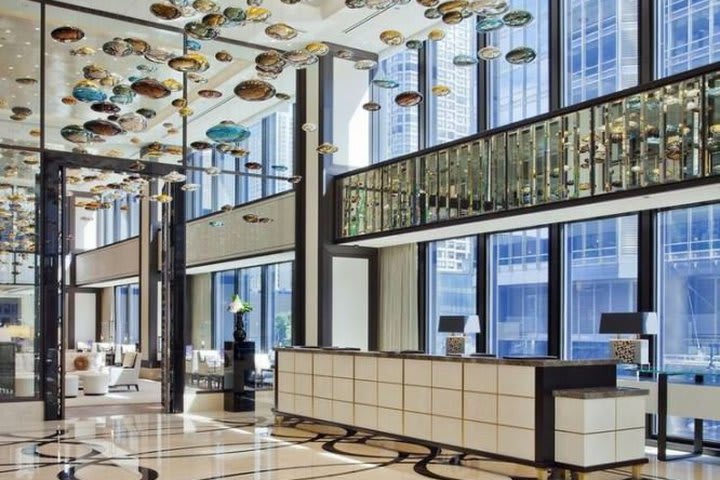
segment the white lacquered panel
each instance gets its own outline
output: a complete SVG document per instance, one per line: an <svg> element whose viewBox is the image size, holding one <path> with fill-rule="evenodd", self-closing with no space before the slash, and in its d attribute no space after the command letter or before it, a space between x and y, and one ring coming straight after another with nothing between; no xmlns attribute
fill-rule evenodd
<svg viewBox="0 0 720 480"><path fill-rule="evenodd" d="M606 432L615 430L616 418L616 398L589 399L581 399L561 397L555 397L555 430L576 433L589 433Z"/></svg>
<svg viewBox="0 0 720 480"><path fill-rule="evenodd" d="M465 419L480 422L493 423L497 423L498 416L497 411L497 395L484 393L464 392L463 404L463 414Z"/></svg>
<svg viewBox="0 0 720 480"><path fill-rule="evenodd" d="M498 393L502 395L509 395L530 397L534 398L535 394L535 367L530 367L507 365L498 365Z"/></svg>
<svg viewBox="0 0 720 480"><path fill-rule="evenodd" d="M451 445L461 447L463 438L462 429L463 425L461 419L450 418L438 416L432 416L432 441L448 445Z"/></svg>
<svg viewBox="0 0 720 480"><path fill-rule="evenodd" d="M619 462L638 459L645 457L645 432L644 428L636 428L638 429L623 430L615 432L616 437L615 454L616 461Z"/></svg>
<svg viewBox="0 0 720 480"><path fill-rule="evenodd" d="M278 392L278 408L281 412L290 413L296 413L295 408L294 395L289 393Z"/></svg>
<svg viewBox="0 0 720 480"><path fill-rule="evenodd" d="M294 383L295 393L299 395L312 396L313 380L313 376L308 374L304 374L296 373L294 376Z"/></svg>
<svg viewBox="0 0 720 480"><path fill-rule="evenodd" d="M313 417L313 401L312 397L299 395L295 395L295 412L296 414L308 417Z"/></svg>
<svg viewBox="0 0 720 480"><path fill-rule="evenodd" d="M355 371L354 378L361 380L377 381L378 358L373 357L355 356Z"/></svg>
<svg viewBox="0 0 720 480"><path fill-rule="evenodd" d="M378 430L392 434L403 435L403 412L400 410L382 408L378 408Z"/></svg>
<svg viewBox="0 0 720 480"><path fill-rule="evenodd" d="M528 460L535 460L535 434L534 430L525 429L506 426L498 426L498 434L497 453L501 455L505 455Z"/></svg>
<svg viewBox="0 0 720 480"><path fill-rule="evenodd" d="M279 392L295 393L295 374L283 371L278 371L278 381L277 388Z"/></svg>
<svg viewBox="0 0 720 480"><path fill-rule="evenodd" d="M462 391L458 390L452 390L433 388L432 391L432 414L461 419L463 411Z"/></svg>
<svg viewBox="0 0 720 480"><path fill-rule="evenodd" d="M464 369L464 390L487 393L497 393L498 389L498 365L471 363L467 363L463 365Z"/></svg>
<svg viewBox="0 0 720 480"><path fill-rule="evenodd" d="M294 360L295 356L294 352L280 351L277 358L278 372L294 372Z"/></svg>
<svg viewBox="0 0 720 480"><path fill-rule="evenodd" d="M630 397L620 397L616 398L616 429L620 430L636 428L644 428L645 424L645 396L632 396Z"/></svg>
<svg viewBox="0 0 720 480"><path fill-rule="evenodd" d="M295 352L294 361L294 368L296 373L309 374L313 374L313 354L308 352Z"/></svg>
<svg viewBox="0 0 720 480"><path fill-rule="evenodd" d="M333 376L338 377L349 378L353 378L354 374L354 356L350 355L344 355L340 354L338 355L332 355L333 359Z"/></svg>
<svg viewBox="0 0 720 480"><path fill-rule="evenodd" d="M373 381L355 380L354 389L354 399L355 403L370 405L377 405L377 383Z"/></svg>
<svg viewBox="0 0 720 480"><path fill-rule="evenodd" d="M333 394L333 386L332 377L314 376L313 379L313 396L321 398L331 399Z"/></svg>
<svg viewBox="0 0 720 480"><path fill-rule="evenodd" d="M497 425L470 421L463 421L463 447L466 448L491 453L497 453Z"/></svg>
<svg viewBox="0 0 720 480"><path fill-rule="evenodd" d="M403 408L407 411L429 414L431 411L431 388L405 385L404 390L404 401Z"/></svg>
<svg viewBox="0 0 720 480"><path fill-rule="evenodd" d="M439 361L432 360L432 383L433 387L448 389L454 389L459 390L463 388L463 374L462 363L453 361Z"/></svg>
<svg viewBox="0 0 720 480"><path fill-rule="evenodd" d="M313 354L313 374L315 375L332 376L333 368L333 355L325 354Z"/></svg>
<svg viewBox="0 0 720 480"><path fill-rule="evenodd" d="M332 398L335 400L339 400L347 402L351 402L354 400L354 396L353 379L333 377L333 391Z"/></svg>
<svg viewBox="0 0 720 480"><path fill-rule="evenodd" d="M403 386L399 384L381 383L377 383L378 395L378 406L402 410L403 406Z"/></svg>
<svg viewBox="0 0 720 480"><path fill-rule="evenodd" d="M403 384L403 359L382 358L378 358L377 380L381 382L392 383Z"/></svg>
<svg viewBox="0 0 720 480"><path fill-rule="evenodd" d="M313 417L319 419L331 421L333 420L332 411L332 400L317 397L313 397Z"/></svg>
<svg viewBox="0 0 720 480"><path fill-rule="evenodd" d="M615 432L608 432L589 434L580 434L555 431L555 460L561 463L580 466L584 467L607 464L615 461Z"/></svg>
<svg viewBox="0 0 720 480"><path fill-rule="evenodd" d="M375 430L377 430L378 420L378 411L377 407L358 404L354 404L354 414L355 424L360 427Z"/></svg>
<svg viewBox="0 0 720 480"><path fill-rule="evenodd" d="M347 425L354 425L354 407L353 403L348 402L336 401L332 401L332 417L333 421L339 423Z"/></svg>
<svg viewBox="0 0 720 480"><path fill-rule="evenodd" d="M528 398L507 396L499 395L497 400L498 406L498 424L531 429L535 428L535 403L534 399Z"/></svg>
<svg viewBox="0 0 720 480"><path fill-rule="evenodd" d="M430 415L410 412L405 411L404 414L404 436L413 437L420 439L431 440L432 438L432 420Z"/></svg>
<svg viewBox="0 0 720 480"><path fill-rule="evenodd" d="M404 359L404 383L408 385L431 386L432 378L432 370L431 361L427 360L412 360Z"/></svg>

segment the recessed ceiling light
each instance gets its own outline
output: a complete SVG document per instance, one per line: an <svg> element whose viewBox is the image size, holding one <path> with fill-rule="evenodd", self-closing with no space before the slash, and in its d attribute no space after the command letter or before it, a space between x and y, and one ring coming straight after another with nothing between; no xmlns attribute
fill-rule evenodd
<svg viewBox="0 0 720 480"><path fill-rule="evenodd" d="M22 58L24 57L20 54L17 54L16 57L18 58Z"/></svg>
<svg viewBox="0 0 720 480"><path fill-rule="evenodd" d="M25 45L29 45L27 46L31 45L31 42L27 41L26 40Z"/></svg>
<svg viewBox="0 0 720 480"><path fill-rule="evenodd" d="M0 44L0 48L2 48L4 45L5 44Z"/></svg>
<svg viewBox="0 0 720 480"><path fill-rule="evenodd" d="M9 33L12 33L11 29L7 29L6 28L5 33L11 34Z"/></svg>
<svg viewBox="0 0 720 480"><path fill-rule="evenodd" d="M40 31L40 27L35 27L35 31Z"/></svg>
<svg viewBox="0 0 720 480"><path fill-rule="evenodd" d="M10 70L14 70L14 67L13 66L9 66L8 69Z"/></svg>

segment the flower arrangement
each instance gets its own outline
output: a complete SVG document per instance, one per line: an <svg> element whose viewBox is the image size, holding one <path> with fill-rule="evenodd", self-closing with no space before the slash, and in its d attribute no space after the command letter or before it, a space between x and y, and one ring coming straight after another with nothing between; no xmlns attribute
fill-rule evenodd
<svg viewBox="0 0 720 480"><path fill-rule="evenodd" d="M234 294L228 306L228 311L234 314L243 314L251 312L253 308L248 302L241 300L238 294Z"/></svg>

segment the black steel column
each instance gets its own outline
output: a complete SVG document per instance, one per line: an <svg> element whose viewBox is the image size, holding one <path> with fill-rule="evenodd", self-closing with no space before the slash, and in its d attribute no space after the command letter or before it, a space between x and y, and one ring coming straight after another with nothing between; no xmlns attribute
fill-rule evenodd
<svg viewBox="0 0 720 480"><path fill-rule="evenodd" d="M332 344L332 255L327 248L334 243L334 201L332 177L328 171L332 164L332 155L318 155L318 204L318 311L318 321L317 344L323 346ZM333 143L333 101L334 89L333 78L334 56L320 57L319 68L319 98L320 106L319 131L319 142Z"/></svg>
<svg viewBox="0 0 720 480"><path fill-rule="evenodd" d="M655 275L656 269L656 258L655 254L656 248L656 211L643 211L638 214L638 273L637 296L637 311L656 311L656 297L655 293L656 281ZM659 360L657 339L658 335L650 335L646 337L649 341L650 352L650 365L657 365Z"/></svg>
<svg viewBox="0 0 720 480"><path fill-rule="evenodd" d="M173 198L173 203L163 205L163 242L164 246L163 271L163 338L166 343L163 353L163 381L164 387L163 404L165 413L179 413L183 411L183 400L185 373L185 333L188 321L186 295L186 267L185 196L178 183L172 183L165 187Z"/></svg>
<svg viewBox="0 0 720 480"><path fill-rule="evenodd" d="M159 250L159 221L157 209L155 205L151 204L149 210L148 226L149 242L148 262L150 267L148 273L148 281L149 285L148 294L148 306L149 314L148 337L145 348L147 349L148 357L147 366L151 368L155 368L159 366L158 357L158 344L157 340L159 335L157 318L158 306L158 286L161 283L160 272L158 268L159 262L158 254ZM150 183L151 195L158 193L157 187L157 183ZM181 192L182 197L185 198L185 193ZM140 222L145 221L141 216Z"/></svg>
<svg viewBox="0 0 720 480"><path fill-rule="evenodd" d="M563 89L563 73L562 69L563 61L563 43L562 39L563 31L563 2L558 0L549 1L549 56L548 60L549 66L549 76L548 80L549 90L549 111L554 111L560 109L563 103L562 95Z"/></svg>
<svg viewBox="0 0 720 480"><path fill-rule="evenodd" d="M549 246L548 259L548 319L548 340L547 355L555 356L560 358L562 353L562 295L563 291L562 224L551 224L548 228L548 242Z"/></svg>
<svg viewBox="0 0 720 480"><path fill-rule="evenodd" d="M292 306L292 345L305 345L305 298L306 254L305 250L306 228L306 152L307 142L305 133L301 128L307 118L307 94L307 74L305 68L296 72L296 92L302 93L297 95L294 114L293 140L294 146L294 175L301 176L304 180L294 186L295 196L295 256L292 269L293 281Z"/></svg>
<svg viewBox="0 0 720 480"><path fill-rule="evenodd" d="M639 80L639 84L644 84L652 81L655 77L655 63L656 47L655 49L656 33L655 29L656 23L656 2L651 0L640 0L638 3L638 46L639 70L638 74Z"/></svg>
<svg viewBox="0 0 720 480"><path fill-rule="evenodd" d="M488 330L490 326L488 319L489 311L487 307L487 275L489 270L487 267L487 243L488 239L486 234L479 234L476 238L476 313L479 317L481 332L476 335L476 353L484 353L488 352Z"/></svg>
<svg viewBox="0 0 720 480"><path fill-rule="evenodd" d="M62 329L62 287L59 274L62 264L62 250L60 242L61 232L61 202L63 195L61 167L59 163L43 157L40 174L39 210L40 214L38 245L40 257L40 312L40 333L39 340L40 362L39 370L40 376L40 391L44 404L44 420L57 420L63 418L64 397L62 393L63 361L61 335Z"/></svg>
<svg viewBox="0 0 720 480"><path fill-rule="evenodd" d="M428 243L424 242L417 245L418 254L417 285L417 292L418 328L418 350L427 351L428 331L430 320L427 306L428 278Z"/></svg>

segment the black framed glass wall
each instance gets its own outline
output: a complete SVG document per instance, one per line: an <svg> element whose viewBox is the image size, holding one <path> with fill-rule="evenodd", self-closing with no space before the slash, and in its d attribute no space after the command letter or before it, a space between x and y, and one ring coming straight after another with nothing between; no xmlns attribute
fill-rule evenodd
<svg viewBox="0 0 720 480"><path fill-rule="evenodd" d="M241 299L251 304L254 310L245 316L248 341L254 341L258 352L269 352L278 346L289 345L291 338L292 266L292 261L276 264L217 272L212 274L211 312L212 348L222 350L225 342L233 340L234 318L227 308L234 294L238 294Z"/></svg>
<svg viewBox="0 0 720 480"><path fill-rule="evenodd" d="M565 358L577 359L609 358L611 354L609 349L608 336L599 334L600 315L605 312L636 312L637 300L638 252L638 215L628 215L566 224L564 228L564 246L563 265L565 269L564 278L564 322Z"/></svg>
<svg viewBox="0 0 720 480"><path fill-rule="evenodd" d="M140 340L140 317L139 313L140 303L140 292L139 283L116 286L114 290L114 320L115 324L114 333L114 339L110 339L111 342L126 346L134 346L139 344Z"/></svg>
<svg viewBox="0 0 720 480"><path fill-rule="evenodd" d="M445 339L448 334L438 332L439 317L443 315L477 315L477 261L476 254L478 241L476 237L466 237L434 242L428 244L427 281L428 303L428 352L435 354L445 354ZM466 352L471 353L477 350L476 337L472 335L467 338L466 345Z"/></svg>

